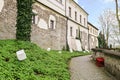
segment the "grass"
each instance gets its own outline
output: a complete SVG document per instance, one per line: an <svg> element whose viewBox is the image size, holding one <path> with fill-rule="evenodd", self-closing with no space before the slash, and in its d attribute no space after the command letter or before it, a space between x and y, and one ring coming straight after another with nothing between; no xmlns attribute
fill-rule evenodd
<svg viewBox="0 0 120 80"><path fill-rule="evenodd" d="M12 40L0 40L0 80L70 80L70 75L68 67L68 61L73 57L77 56L86 55L90 53L76 52L70 53L66 51L62 51L62 53L58 53L58 51L49 51L49 52L40 48L36 45L32 43L28 42ZM19 61L16 56L16 51L20 50L23 49L24 49L27 56L27 57L28 58L23 61Z"/></svg>

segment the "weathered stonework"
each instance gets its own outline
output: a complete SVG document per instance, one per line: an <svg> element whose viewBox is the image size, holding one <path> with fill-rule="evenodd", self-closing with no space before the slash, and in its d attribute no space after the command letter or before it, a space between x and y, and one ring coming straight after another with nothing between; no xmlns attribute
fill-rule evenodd
<svg viewBox="0 0 120 80"><path fill-rule="evenodd" d="M83 50L88 50L88 34L86 32L82 31L80 35L81 35L81 39L82 47Z"/></svg>
<svg viewBox="0 0 120 80"><path fill-rule="evenodd" d="M115 51L106 50L98 49L93 49L94 53L93 51L93 57L94 61L97 57L103 57L104 59L105 69L115 77L116 77L117 80L120 80L120 53Z"/></svg>
<svg viewBox="0 0 120 80"><path fill-rule="evenodd" d="M16 26L15 28L16 23L17 9L16 4L16 0L4 0L4 4L3 8L0 13L0 39L15 39L16 31Z"/></svg>
<svg viewBox="0 0 120 80"><path fill-rule="evenodd" d="M90 51L92 48L96 48L97 46L96 45L98 41L97 42L97 37L90 34L89 35L89 43L90 41L89 45Z"/></svg>
<svg viewBox="0 0 120 80"><path fill-rule="evenodd" d="M38 17L38 22L41 18L42 19L47 23L48 29L44 29L39 27L38 26L37 24L33 24L32 26L31 41L34 43L39 44L37 45L41 47L42 48L46 48L44 49L50 48L54 50L60 50L64 47L66 47L66 18L57 13L49 8L48 8L43 5L39 3L35 3L34 5L33 3L33 11L34 9L37 13ZM55 29L50 29L49 26L49 19L50 15L53 15L56 19L56 24Z"/></svg>
<svg viewBox="0 0 120 80"><path fill-rule="evenodd" d="M114 56L115 55L104 54L105 62L105 69L111 73L111 74L117 78L117 80L120 80L120 57Z"/></svg>

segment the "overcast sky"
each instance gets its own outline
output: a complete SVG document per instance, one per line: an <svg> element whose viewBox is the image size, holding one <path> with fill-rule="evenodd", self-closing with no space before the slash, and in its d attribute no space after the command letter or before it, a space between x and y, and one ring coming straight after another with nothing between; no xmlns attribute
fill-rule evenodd
<svg viewBox="0 0 120 80"><path fill-rule="evenodd" d="M115 2L114 1L116 0L75 0L81 7L85 9L85 12L86 10L89 15L88 17L88 21L94 25L98 28L100 28L100 25L98 23L98 16L99 18L100 14L102 14L102 12L106 9L110 9L115 10ZM120 0L118 0L119 2L119 6L120 4Z"/></svg>

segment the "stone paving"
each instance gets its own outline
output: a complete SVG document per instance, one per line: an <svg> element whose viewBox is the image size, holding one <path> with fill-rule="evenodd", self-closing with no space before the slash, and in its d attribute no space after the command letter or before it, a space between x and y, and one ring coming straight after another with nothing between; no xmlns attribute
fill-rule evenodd
<svg viewBox="0 0 120 80"><path fill-rule="evenodd" d="M71 80L117 80L112 76L108 73L108 72L104 70L104 67L97 67L91 57L91 55L87 55L89 56L84 56L73 58L70 62L70 66Z"/></svg>

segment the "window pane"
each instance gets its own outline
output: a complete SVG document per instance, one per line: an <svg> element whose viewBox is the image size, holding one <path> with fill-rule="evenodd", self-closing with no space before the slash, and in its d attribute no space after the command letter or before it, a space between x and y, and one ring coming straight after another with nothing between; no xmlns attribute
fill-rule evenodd
<svg viewBox="0 0 120 80"><path fill-rule="evenodd" d="M50 20L50 28L53 29L54 29L54 21L52 20Z"/></svg>
<svg viewBox="0 0 120 80"><path fill-rule="evenodd" d="M86 26L86 19L84 17L84 26Z"/></svg>
<svg viewBox="0 0 120 80"><path fill-rule="evenodd" d="M69 17L71 17L71 7L69 7Z"/></svg>
<svg viewBox="0 0 120 80"><path fill-rule="evenodd" d="M35 24L35 15L33 15L32 18L32 23Z"/></svg>
<svg viewBox="0 0 120 80"><path fill-rule="evenodd" d="M60 0L60 3L62 3L62 0Z"/></svg>
<svg viewBox="0 0 120 80"><path fill-rule="evenodd" d="M81 18L82 16L80 14L80 24L81 22Z"/></svg>
<svg viewBox="0 0 120 80"><path fill-rule="evenodd" d="M77 20L77 12L75 10L75 20Z"/></svg>
<svg viewBox="0 0 120 80"><path fill-rule="evenodd" d="M72 36L72 27L70 27L70 36Z"/></svg>

